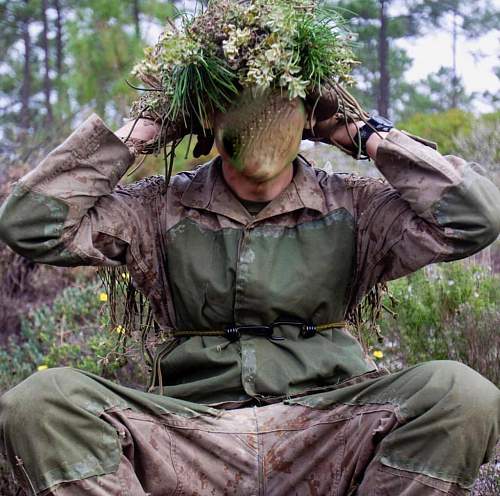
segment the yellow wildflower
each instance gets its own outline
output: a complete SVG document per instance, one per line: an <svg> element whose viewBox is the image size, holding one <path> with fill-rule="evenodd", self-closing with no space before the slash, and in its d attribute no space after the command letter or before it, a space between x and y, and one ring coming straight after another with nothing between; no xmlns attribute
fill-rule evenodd
<svg viewBox="0 0 500 496"><path fill-rule="evenodd" d="M123 334L125 333L125 329L122 325L118 325L115 329L115 332L118 334Z"/></svg>
<svg viewBox="0 0 500 496"><path fill-rule="evenodd" d="M378 350L376 350L373 352L373 356L377 359L380 359L384 356L382 351Z"/></svg>
<svg viewBox="0 0 500 496"><path fill-rule="evenodd" d="M43 371L48 369L49 367L47 365L43 364L41 366L40 364L37 368L38 371Z"/></svg>
<svg viewBox="0 0 500 496"><path fill-rule="evenodd" d="M107 293L103 292L102 291L99 295L99 301L103 302L107 302L108 301L108 297Z"/></svg>

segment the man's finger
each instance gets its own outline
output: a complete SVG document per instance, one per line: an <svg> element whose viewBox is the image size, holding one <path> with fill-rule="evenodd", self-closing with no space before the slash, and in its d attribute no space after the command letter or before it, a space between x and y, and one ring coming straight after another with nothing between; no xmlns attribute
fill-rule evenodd
<svg viewBox="0 0 500 496"><path fill-rule="evenodd" d="M193 157L198 158L201 156L209 154L213 146L214 142L214 137L211 132L207 132L206 136L202 134L198 135L198 140L193 150Z"/></svg>

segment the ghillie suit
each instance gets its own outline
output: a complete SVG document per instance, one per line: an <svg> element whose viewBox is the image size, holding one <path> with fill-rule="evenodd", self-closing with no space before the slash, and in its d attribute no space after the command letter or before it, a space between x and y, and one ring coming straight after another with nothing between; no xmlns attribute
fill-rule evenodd
<svg viewBox="0 0 500 496"><path fill-rule="evenodd" d="M378 369L348 329L345 319L378 284L406 275L430 263L466 258L495 240L500 230L500 193L476 166L456 157L446 157L394 128L377 145L376 164L386 181L316 170L299 156L287 168L291 181L267 204L258 208L235 195L224 175L226 163L220 156L198 169L166 177L151 177L127 186L117 186L140 152L141 143L125 143L94 114L30 173L22 177L0 209L0 239L31 260L52 265L118 267L126 265L130 275L111 279L111 284L124 280L125 318L158 345L150 358L153 375L149 393L124 387L94 375L66 368L36 373L0 398L0 446L20 481L35 494L62 496L70 495L261 494L372 495L374 487L379 496L466 495L482 462L492 455L500 425L500 393L494 385L469 368L455 362L429 362L389 375ZM230 105L216 120L215 135L235 164L250 161L249 144L268 152L270 137L262 134L260 126L267 126L266 105L247 112L259 124L255 137L230 133L239 122ZM284 87L297 93L279 104L287 108L270 114L276 137L284 141L292 120L306 124L299 92L308 88L294 69ZM311 118L311 132L328 142L337 112L336 103L333 122ZM169 124L161 133L159 145L181 138ZM270 2L271 6L292 4L299 16L307 2ZM273 151L276 161L286 160L287 149L280 144ZM186 132L192 128L180 105L181 124ZM278 99L275 86L267 97L271 110ZM235 40L248 38L243 26L235 27ZM149 300L152 313L145 311L140 297ZM378 308L381 300L374 295L368 306ZM269 18L278 25L288 15ZM194 122L206 127L202 112ZM297 127L293 146L300 137L303 127ZM257 1L242 6L265 6Z"/></svg>
<svg viewBox="0 0 500 496"><path fill-rule="evenodd" d="M346 118L364 119L366 115L357 103L339 84L351 84L350 71L356 62L350 47L350 34L345 28L345 23L335 12L319 6L312 0L254 0L247 2L232 0L210 1L206 10L190 18L184 16L180 29L172 24L164 31L155 47L146 49L146 58L134 68L133 72L145 85L145 95L133 105L132 117L147 117L161 122L163 131L156 142L144 148L146 153L186 134L206 134L212 130L214 113L226 111L244 89L259 90L274 89L291 99L301 97L316 105L322 96L320 113L310 113L320 120L337 115Z"/></svg>
<svg viewBox="0 0 500 496"><path fill-rule="evenodd" d="M146 49L146 58L133 69L133 74L145 84L143 96L134 103L131 113L133 118L147 118L161 123L161 130L157 138L145 145L141 144L141 154L162 153L164 157L166 183L170 179L176 146L186 134L197 135L198 140L193 152L196 157L209 152L214 142L214 124L216 116L226 115L228 109L233 108L231 121L225 125L225 136L220 138L219 149L246 148L261 161L272 160L275 148L288 146L287 140L277 140L272 131L277 112L287 106L286 100L301 97L305 103L308 116L302 139L331 143L332 125L328 125L328 134L322 131L334 118L339 126L347 126L350 122L367 121L368 115L342 85L353 84L350 73L356 61L350 47L351 35L341 17L334 11L317 5L316 0L259 0L247 1L225 0L210 2L205 10L192 17L183 17L180 27L170 23L154 47ZM131 334L140 335L145 358L150 364L151 344L159 342L147 332L156 328L148 303L135 289L132 281L122 269L102 269L101 275L110 295L112 326L127 330L119 336L118 356L123 356ZM362 303L349 311L348 318L368 352L367 336L374 332L381 338L377 322L380 315L385 285L376 285ZM349 149L335 144L354 157L361 158L360 148L351 136L354 145ZM260 142L259 151L252 146L252 142Z"/></svg>

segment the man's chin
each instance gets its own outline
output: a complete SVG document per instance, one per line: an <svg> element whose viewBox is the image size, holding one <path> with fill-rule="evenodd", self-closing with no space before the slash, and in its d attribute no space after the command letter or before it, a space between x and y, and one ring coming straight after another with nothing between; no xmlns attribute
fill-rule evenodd
<svg viewBox="0 0 500 496"><path fill-rule="evenodd" d="M262 184L271 181L281 175L285 169L291 166L291 164L281 165L281 166L265 168L249 168L245 167L240 173L248 180L257 184Z"/></svg>

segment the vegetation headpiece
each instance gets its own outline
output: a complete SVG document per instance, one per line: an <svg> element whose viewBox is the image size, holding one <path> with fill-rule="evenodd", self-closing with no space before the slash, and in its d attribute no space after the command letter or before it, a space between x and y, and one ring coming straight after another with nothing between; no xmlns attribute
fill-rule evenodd
<svg viewBox="0 0 500 496"><path fill-rule="evenodd" d="M177 24L170 23L155 46L146 49L144 59L133 69L133 74L146 85L146 94L134 104L132 114L136 117L144 115L166 122L178 122L181 118L190 131L211 127L213 112L226 110L242 90L247 88L278 89L291 99L321 93L323 87L341 83L351 83L350 72L355 62L351 46L351 37L342 18L335 12L319 5L315 0L212 0L200 14L192 16L183 15Z"/></svg>

